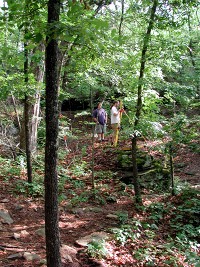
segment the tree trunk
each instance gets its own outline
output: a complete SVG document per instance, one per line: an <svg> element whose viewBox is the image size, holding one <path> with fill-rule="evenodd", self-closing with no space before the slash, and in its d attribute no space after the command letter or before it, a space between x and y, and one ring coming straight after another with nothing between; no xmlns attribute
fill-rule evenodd
<svg viewBox="0 0 200 267"><path fill-rule="evenodd" d="M194 48L192 37L190 35L189 47L188 45L189 50L189 54L191 59L192 67L193 65L194 72L196 76L195 80L196 86L198 97L200 100L200 86L199 73L199 69L196 63L195 58L193 54ZM188 15L188 21L189 33L193 32L192 31L190 20L190 12Z"/></svg>
<svg viewBox="0 0 200 267"><path fill-rule="evenodd" d="M141 204L142 204L142 200L140 186L138 176L138 172L137 163L136 158L137 160L137 136L134 136L132 139L132 155L133 171L133 182L135 193L135 199L136 203Z"/></svg>
<svg viewBox="0 0 200 267"><path fill-rule="evenodd" d="M32 153L35 153L37 150L37 144L38 128L40 120L39 116L40 112L40 97L41 99L40 90L40 85L42 84L44 75L44 63L42 60L39 65L35 66L34 67L35 63L33 62L32 61L31 66L33 70L34 75L38 85L34 98L32 102L34 103L31 108L32 110L31 130L31 141L30 139L31 144L30 145ZM43 43L41 43L36 49L43 52L45 47Z"/></svg>
<svg viewBox="0 0 200 267"><path fill-rule="evenodd" d="M171 183L172 191L171 189L172 196L175 196L175 192L174 177L174 168L173 155L173 151L172 144L170 144L169 148L170 164L170 169Z"/></svg>
<svg viewBox="0 0 200 267"><path fill-rule="evenodd" d="M153 29L153 25L155 18L156 9L158 4L158 0L154 0L152 5L150 18L146 34L145 33L142 51L142 54L140 62L140 71L138 85L138 95L137 102L135 119L134 126L135 130L137 127L140 119L142 108L142 99L143 79L145 70L146 58L146 54L148 47L149 41L151 34L151 30ZM137 166L136 157L137 159L137 136L134 132L134 135L132 139L132 153L133 173L133 181L136 197L136 202L142 204L142 200L140 190Z"/></svg>
<svg viewBox="0 0 200 267"><path fill-rule="evenodd" d="M57 163L57 158L58 148L57 144L58 132L58 42L56 37L56 33L57 25L59 21L60 7L60 0L48 0L48 30L46 52L46 136L45 159L45 223L46 243L46 247L47 267L61 267L60 244L58 219L58 186Z"/></svg>
<svg viewBox="0 0 200 267"><path fill-rule="evenodd" d="M28 182L31 183L32 183L32 161L31 157L30 140L30 120L29 122L30 110L29 98L26 93L25 95L24 104L24 114L25 130L25 134L26 152L27 170ZM24 68L25 84L28 84L28 56L27 45L25 42L24 47L24 53L25 59L24 64Z"/></svg>

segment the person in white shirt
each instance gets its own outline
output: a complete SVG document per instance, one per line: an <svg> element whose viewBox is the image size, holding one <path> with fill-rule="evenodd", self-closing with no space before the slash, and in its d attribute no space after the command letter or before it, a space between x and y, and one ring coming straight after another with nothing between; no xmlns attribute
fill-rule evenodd
<svg viewBox="0 0 200 267"><path fill-rule="evenodd" d="M111 127L113 131L112 140L112 144L116 144L117 140L116 141L117 135L118 130L119 132L120 124L120 113L123 112L123 109L118 109L119 107L119 101L115 100L117 101L114 101L112 106L111 109Z"/></svg>

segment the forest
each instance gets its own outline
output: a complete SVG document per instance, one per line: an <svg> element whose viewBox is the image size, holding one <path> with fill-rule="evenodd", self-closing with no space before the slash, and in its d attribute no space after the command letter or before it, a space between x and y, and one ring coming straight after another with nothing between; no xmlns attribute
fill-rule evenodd
<svg viewBox="0 0 200 267"><path fill-rule="evenodd" d="M129 267L200 267L200 82L200 4L198 0L20 0L0 0L0 160L0 267L120 267L124 266ZM100 102L107 115L105 141L100 142L96 133L97 125L92 115ZM111 107L118 100L119 126L116 130L116 138L113 144L112 112Z"/></svg>

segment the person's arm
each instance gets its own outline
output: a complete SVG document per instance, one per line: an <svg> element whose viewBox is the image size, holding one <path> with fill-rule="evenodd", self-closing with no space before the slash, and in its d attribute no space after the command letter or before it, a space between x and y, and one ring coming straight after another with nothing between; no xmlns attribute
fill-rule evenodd
<svg viewBox="0 0 200 267"><path fill-rule="evenodd" d="M97 124L98 120L97 111L96 109L93 113L93 118L94 122L96 122Z"/></svg>
<svg viewBox="0 0 200 267"><path fill-rule="evenodd" d="M118 115L118 111L116 107L114 105L112 108L112 112L113 116L117 116Z"/></svg>

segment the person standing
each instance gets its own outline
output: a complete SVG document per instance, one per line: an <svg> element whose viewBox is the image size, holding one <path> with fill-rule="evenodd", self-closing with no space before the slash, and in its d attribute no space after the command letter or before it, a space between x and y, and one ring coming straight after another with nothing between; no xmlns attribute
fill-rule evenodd
<svg viewBox="0 0 200 267"><path fill-rule="evenodd" d="M115 100L113 103L112 107L111 108L111 127L113 131L112 140L112 144L116 145L118 140L117 141L118 137L118 133L120 128L120 116L122 111L123 113L123 109L119 109L119 101Z"/></svg>
<svg viewBox="0 0 200 267"><path fill-rule="evenodd" d="M93 115L92 115L94 120L96 123L96 132L98 136L98 140L99 142L104 141L105 141L104 136L106 132L107 117L107 113L106 112L102 107L102 102L99 102L97 107L98 108L93 111Z"/></svg>

